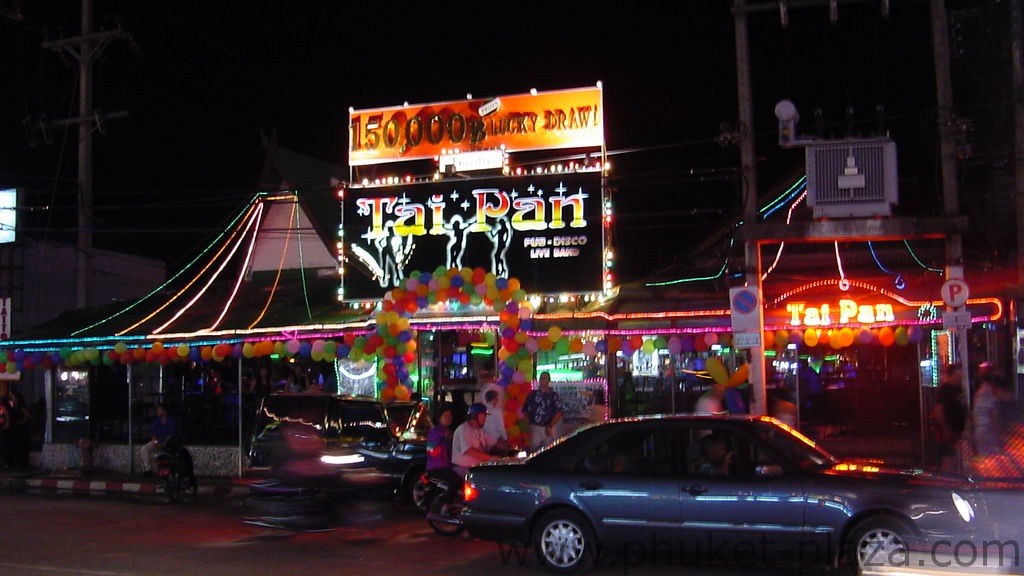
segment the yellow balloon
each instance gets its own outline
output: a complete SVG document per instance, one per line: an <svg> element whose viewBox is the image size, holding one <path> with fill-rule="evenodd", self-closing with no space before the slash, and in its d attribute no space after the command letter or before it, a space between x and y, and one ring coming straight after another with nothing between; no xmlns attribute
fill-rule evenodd
<svg viewBox="0 0 1024 576"><path fill-rule="evenodd" d="M553 342L559 340L562 333L561 329L557 326L554 326L549 329L547 334L549 339Z"/></svg>

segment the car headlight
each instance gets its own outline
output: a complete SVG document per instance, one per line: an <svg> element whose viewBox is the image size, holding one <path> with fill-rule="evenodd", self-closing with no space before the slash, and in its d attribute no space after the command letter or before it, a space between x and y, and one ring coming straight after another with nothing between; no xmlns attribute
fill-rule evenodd
<svg viewBox="0 0 1024 576"><path fill-rule="evenodd" d="M956 492L952 492L951 495L953 503L961 518L966 522L971 522L975 516L975 511L972 505L964 498Z"/></svg>
<svg viewBox="0 0 1024 576"><path fill-rule="evenodd" d="M339 465L358 464L364 462L365 458L362 454L350 454L336 455L326 454L319 457L322 463L334 465Z"/></svg>

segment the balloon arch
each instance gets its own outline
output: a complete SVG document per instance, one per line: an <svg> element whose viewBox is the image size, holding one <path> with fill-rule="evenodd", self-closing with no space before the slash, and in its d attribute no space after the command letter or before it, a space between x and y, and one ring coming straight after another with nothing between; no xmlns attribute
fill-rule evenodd
<svg viewBox="0 0 1024 576"><path fill-rule="evenodd" d="M378 363L380 388L379 395L383 401L408 399L411 394L411 383L408 365L415 361L416 340L415 333L410 327L410 319L422 308L439 305L455 310L470 306L488 306L498 313L500 318L497 382L504 390L506 425L510 438L515 439L522 433L523 426L515 420L531 387L529 383L533 372L532 353L539 349L539 344L529 345L533 311L518 279L499 277L480 268L439 268L432 273L414 273L397 287L387 293L375 318L377 330L368 340L368 349L382 361ZM548 344L561 338L560 330L552 328L548 335Z"/></svg>

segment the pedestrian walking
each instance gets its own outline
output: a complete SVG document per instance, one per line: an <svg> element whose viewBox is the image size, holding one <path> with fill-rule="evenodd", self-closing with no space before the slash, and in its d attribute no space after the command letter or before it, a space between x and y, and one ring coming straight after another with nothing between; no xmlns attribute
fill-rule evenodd
<svg viewBox="0 0 1024 576"><path fill-rule="evenodd" d="M956 363L945 366L937 392L937 397L930 416L930 429L932 452L931 463L944 470L961 471L963 466L957 446L962 442L967 418L967 408L964 400L962 368Z"/></svg>
<svg viewBox="0 0 1024 576"><path fill-rule="evenodd" d="M978 385L972 402L971 417L974 449L976 454L982 456L992 455L999 451L1001 444L1000 415L999 411L1000 401L992 365L986 362L980 365L977 373Z"/></svg>

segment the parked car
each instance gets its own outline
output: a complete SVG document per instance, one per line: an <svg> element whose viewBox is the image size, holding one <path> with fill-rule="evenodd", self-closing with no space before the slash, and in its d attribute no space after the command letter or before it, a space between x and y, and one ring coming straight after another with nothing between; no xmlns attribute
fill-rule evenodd
<svg viewBox="0 0 1024 576"><path fill-rule="evenodd" d="M855 572L873 563L901 563L926 552L952 553L956 545L973 546L983 524L984 505L974 484L965 477L920 469L895 470L871 461L841 461L786 424L767 416L683 416L631 417L588 426L525 458L481 464L470 469L466 479L464 525L475 538L532 545L541 564L552 573L569 573L585 567L602 554L623 553L623 563L671 551L671 561L684 561L691 567L706 562L769 559L794 562L801 566L843 567ZM714 461L709 444L724 440L723 458Z"/></svg>
<svg viewBox="0 0 1024 576"><path fill-rule="evenodd" d="M389 402L385 408L392 425L393 436L385 445L359 447L358 452L365 457L367 463L386 476L386 481L395 488L396 494L404 504L414 501L414 491L419 477L424 473L426 465L426 436L433 424L425 403L415 401Z"/></svg>

